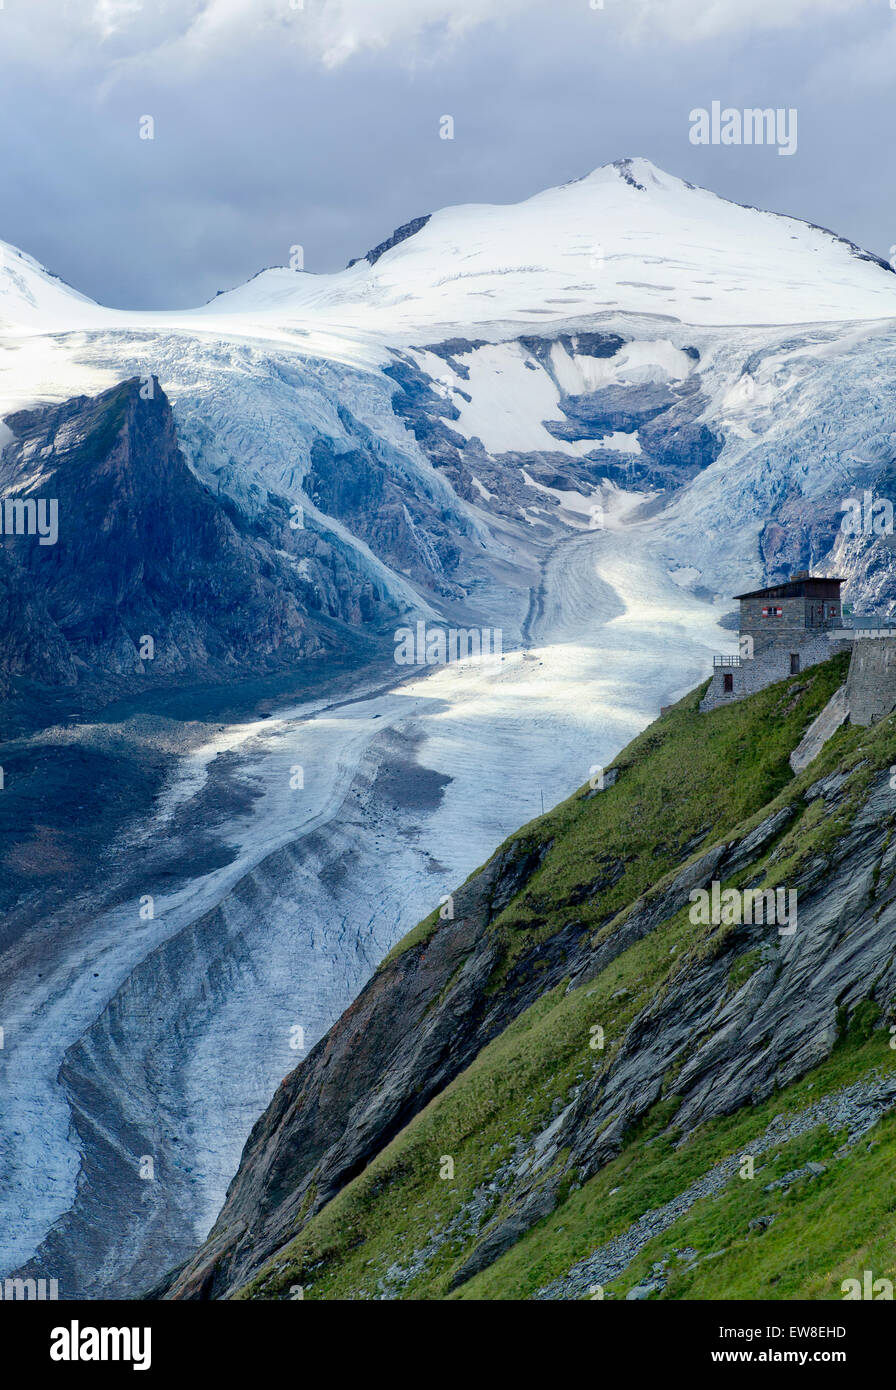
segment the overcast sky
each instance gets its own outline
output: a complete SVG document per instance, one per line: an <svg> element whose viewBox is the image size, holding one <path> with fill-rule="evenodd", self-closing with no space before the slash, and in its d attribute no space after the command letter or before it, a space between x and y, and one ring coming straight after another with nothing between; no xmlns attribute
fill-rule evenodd
<svg viewBox="0 0 896 1390"><path fill-rule="evenodd" d="M309 271L337 270L415 215L459 202L514 201L625 155L643 154L665 169L734 199L822 223L888 258L896 237L895 73L896 13L889 0L602 0L472 0L253 0L6 0L0 12L0 237L28 251L82 291L110 305L147 308L192 306L289 257L290 246L302 244ZM691 145L689 113L715 100L731 107L797 108L799 148L790 158L770 147ZM438 138L443 115L454 117L455 139ZM139 139L143 116L154 118L155 139Z"/></svg>

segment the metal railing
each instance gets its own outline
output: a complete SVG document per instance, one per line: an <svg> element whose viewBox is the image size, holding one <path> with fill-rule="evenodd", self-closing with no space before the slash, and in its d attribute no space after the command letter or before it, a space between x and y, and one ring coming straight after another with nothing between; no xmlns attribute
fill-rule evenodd
<svg viewBox="0 0 896 1390"><path fill-rule="evenodd" d="M713 667L739 667L742 663L742 657L738 655L715 655L713 658Z"/></svg>
<svg viewBox="0 0 896 1390"><path fill-rule="evenodd" d="M868 631L891 631L896 632L896 620L872 615L859 615L852 614L843 616L841 620L841 626L845 629Z"/></svg>

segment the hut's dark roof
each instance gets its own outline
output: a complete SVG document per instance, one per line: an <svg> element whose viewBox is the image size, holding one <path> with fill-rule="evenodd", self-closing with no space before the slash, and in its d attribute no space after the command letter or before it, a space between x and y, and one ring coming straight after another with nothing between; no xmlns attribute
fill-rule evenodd
<svg viewBox="0 0 896 1390"><path fill-rule="evenodd" d="M836 578L806 575L775 585L734 596L738 600L765 598L807 597L824 599L833 597L839 599L840 585L847 581L841 578Z"/></svg>

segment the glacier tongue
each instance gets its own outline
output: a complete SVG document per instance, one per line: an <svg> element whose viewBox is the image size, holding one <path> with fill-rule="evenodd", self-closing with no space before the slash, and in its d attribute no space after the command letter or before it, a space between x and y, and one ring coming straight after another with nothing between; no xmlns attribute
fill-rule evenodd
<svg viewBox="0 0 896 1390"><path fill-rule="evenodd" d="M457 885L513 829L581 784L650 718L661 700L692 685L722 637L706 604L685 598L660 569L634 554L625 534L582 534L547 563L539 612L531 616L531 646L506 656L439 668L387 693L327 708L295 709L226 737L226 772L201 752L202 774L188 769L160 806L173 858L213 777L244 781L258 792L249 813L218 830L238 850L232 862L157 900L155 921L140 925L135 903L92 918L76 911L45 925L53 946L4 986L3 1010L17 1046L9 1053L0 1143L4 1155L5 1267L26 1262L42 1241L34 1268L53 1268L67 1291L119 1295L149 1284L207 1234L251 1124L298 1056L289 1043L298 1025L309 1048L348 1003L388 948ZM290 769L305 768L304 790L290 788ZM153 1161L153 1182L139 1177L144 1160Z"/></svg>

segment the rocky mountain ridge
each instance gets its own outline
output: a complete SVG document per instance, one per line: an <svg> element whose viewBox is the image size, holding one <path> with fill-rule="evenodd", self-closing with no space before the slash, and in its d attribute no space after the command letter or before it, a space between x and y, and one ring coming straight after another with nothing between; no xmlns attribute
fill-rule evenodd
<svg viewBox="0 0 896 1390"><path fill-rule="evenodd" d="M324 652L350 650L353 628L395 616L387 597L368 576L354 569L352 551L340 551L313 530L296 526L284 500L272 498L269 509L250 520L195 477L181 452L169 401L156 378L131 379L93 399L83 398L7 416L10 438L0 461L0 493L22 502L51 498L58 509L58 535L52 545L8 527L0 553L8 620L0 667L0 695L27 698L29 687L87 687L94 701L175 679L236 679L241 673L265 674Z"/></svg>

